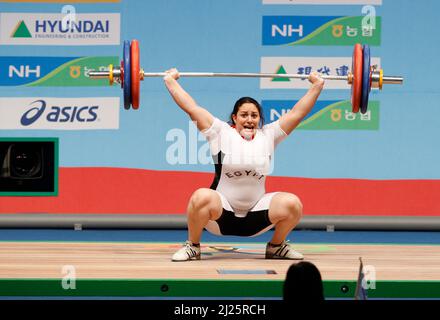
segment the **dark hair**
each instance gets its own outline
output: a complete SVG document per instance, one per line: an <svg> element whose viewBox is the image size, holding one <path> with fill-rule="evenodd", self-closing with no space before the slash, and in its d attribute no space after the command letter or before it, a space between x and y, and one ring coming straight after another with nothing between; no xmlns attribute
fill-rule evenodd
<svg viewBox="0 0 440 320"><path fill-rule="evenodd" d="M239 108L245 103L251 103L255 105L258 110L260 118L260 122L259 124L261 128L264 124L264 117L262 108L258 101L250 97L241 97L241 98L237 100L234 106L233 110L230 115L230 122L231 124L235 124L233 120L233 115L237 115Z"/></svg>
<svg viewBox="0 0 440 320"><path fill-rule="evenodd" d="M304 261L290 265L287 273L283 288L283 300L286 302L299 302L301 301L309 303L319 303L324 301L323 285L321 275L319 270L313 263Z"/></svg>

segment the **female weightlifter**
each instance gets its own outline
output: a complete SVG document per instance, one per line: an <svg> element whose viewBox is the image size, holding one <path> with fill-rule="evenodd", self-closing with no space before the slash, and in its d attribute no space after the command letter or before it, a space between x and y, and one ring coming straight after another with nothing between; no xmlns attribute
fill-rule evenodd
<svg viewBox="0 0 440 320"><path fill-rule="evenodd" d="M324 81L319 73L313 72L307 77L311 84L307 92L290 111L272 123L264 125L262 108L257 101L249 97L240 98L236 103L230 117L230 124L220 120L198 104L178 83L179 71L174 68L167 71L164 80L167 89L178 106L187 113L208 141L215 165L215 176L211 187L197 189L190 198L187 210L188 238L183 247L173 255L172 261L186 261L201 259L200 239L204 228L215 235L256 236L275 227L274 233L266 248L265 259L286 259L303 260L303 255L294 249L285 239L298 223L302 215L303 206L299 198L294 194L283 192L265 193L265 178L271 171L273 153L276 146L292 132L312 109L324 86Z"/></svg>

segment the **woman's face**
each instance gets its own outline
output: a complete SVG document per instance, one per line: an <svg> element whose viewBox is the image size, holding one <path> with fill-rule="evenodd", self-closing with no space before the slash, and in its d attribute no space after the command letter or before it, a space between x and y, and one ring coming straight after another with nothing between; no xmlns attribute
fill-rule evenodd
<svg viewBox="0 0 440 320"><path fill-rule="evenodd" d="M237 114L233 114L233 119L235 123L236 129L240 134L243 137L248 140L252 138L255 134L257 129L260 122L260 115L257 107L252 103L243 103L239 108Z"/></svg>

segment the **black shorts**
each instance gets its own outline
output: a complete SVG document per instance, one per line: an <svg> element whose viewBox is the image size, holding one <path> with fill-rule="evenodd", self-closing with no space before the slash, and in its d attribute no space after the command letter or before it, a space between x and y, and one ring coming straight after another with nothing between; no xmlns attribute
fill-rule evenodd
<svg viewBox="0 0 440 320"><path fill-rule="evenodd" d="M216 191L221 197L223 210L221 217L214 221L209 221L205 228L210 232L217 235L246 236L255 236L263 233L271 229L273 226L269 218L269 205L272 198L277 192L265 194L256 204L256 205L245 214L237 215L229 204L227 200L220 192Z"/></svg>

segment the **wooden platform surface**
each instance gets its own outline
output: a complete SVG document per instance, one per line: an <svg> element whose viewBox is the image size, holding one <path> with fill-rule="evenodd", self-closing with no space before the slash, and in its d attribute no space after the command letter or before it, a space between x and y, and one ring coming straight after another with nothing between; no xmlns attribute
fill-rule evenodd
<svg viewBox="0 0 440 320"><path fill-rule="evenodd" d="M279 279L284 279L288 268L295 261L283 260L264 260L265 245L261 243L202 243L202 260L187 262L171 262L171 256L182 245L178 243L166 243L52 242L0 242L0 279L58 279L65 276L66 266L73 266L78 279L236 279ZM348 244L301 244L294 245L296 249L304 254L306 260L314 263L321 272L323 280L357 280L360 256L365 266L373 266L378 280L414 280L418 281L431 280L440 280L440 246L432 245ZM275 274L264 274L265 270L275 271ZM221 270L238 274L221 274Z"/></svg>

